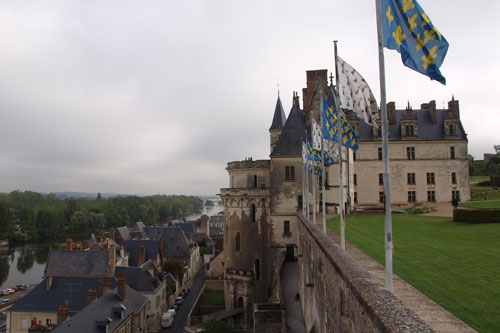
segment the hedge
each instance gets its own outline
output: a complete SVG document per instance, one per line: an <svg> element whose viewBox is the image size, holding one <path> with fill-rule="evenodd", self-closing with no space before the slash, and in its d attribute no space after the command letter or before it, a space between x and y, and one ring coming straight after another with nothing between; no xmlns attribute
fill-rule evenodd
<svg viewBox="0 0 500 333"><path fill-rule="evenodd" d="M490 176L490 186L500 187L500 176Z"/></svg>
<svg viewBox="0 0 500 333"><path fill-rule="evenodd" d="M473 209L453 209L453 222L461 222L477 224L482 223L500 223L500 209L480 209L477 208Z"/></svg>

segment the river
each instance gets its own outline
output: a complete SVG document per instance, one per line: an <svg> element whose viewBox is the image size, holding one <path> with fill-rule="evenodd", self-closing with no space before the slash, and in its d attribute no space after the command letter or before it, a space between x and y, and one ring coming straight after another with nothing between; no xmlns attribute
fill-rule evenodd
<svg viewBox="0 0 500 333"><path fill-rule="evenodd" d="M50 243L26 243L24 244L18 244L10 247L7 253L0 254L0 289L4 289L19 284L36 284L41 282L43 276L48 254ZM185 217L187 221L191 221L196 220L204 214L211 216L223 211L224 207L220 205L213 205L215 206L204 207L202 212ZM61 244L55 243L54 247L60 247Z"/></svg>
<svg viewBox="0 0 500 333"><path fill-rule="evenodd" d="M0 289L4 289L19 284L36 284L41 282L43 276L48 254L50 243L27 243L10 247L7 253L2 253L0 256Z"/></svg>

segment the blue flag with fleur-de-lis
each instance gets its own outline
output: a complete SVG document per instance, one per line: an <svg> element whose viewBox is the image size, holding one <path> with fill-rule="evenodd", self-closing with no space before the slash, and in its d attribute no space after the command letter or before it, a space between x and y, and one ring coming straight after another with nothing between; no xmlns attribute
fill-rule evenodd
<svg viewBox="0 0 500 333"><path fill-rule="evenodd" d="M338 132L339 134L338 125L338 116L336 108L327 101L323 99L323 135L324 139L333 141L338 142ZM340 117L341 135L341 139L340 141L342 145L355 150L359 149L358 138L355 133L355 132L351 126L343 116Z"/></svg>
<svg viewBox="0 0 500 333"><path fill-rule="evenodd" d="M383 33L383 45L389 49L398 51L401 55L402 60L405 66L409 67L443 84L446 84L446 80L439 69L446 55L449 44L439 31L435 28L427 15L417 2L416 0L381 0L382 21Z"/></svg>

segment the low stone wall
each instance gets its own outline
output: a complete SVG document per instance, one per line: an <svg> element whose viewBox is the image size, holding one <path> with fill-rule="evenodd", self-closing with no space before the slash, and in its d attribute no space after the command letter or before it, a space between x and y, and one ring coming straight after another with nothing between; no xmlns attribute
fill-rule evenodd
<svg viewBox="0 0 500 333"><path fill-rule="evenodd" d="M254 333L273 333L286 332L285 313L285 308L281 304L264 303L260 304L254 304L254 310L253 314L254 324Z"/></svg>
<svg viewBox="0 0 500 333"><path fill-rule="evenodd" d="M364 268L337 245L318 228L299 213L298 218L299 242L299 287L302 311L307 332L434 332L431 327L417 316L413 311L408 308L387 289L377 283L374 277L367 272Z"/></svg>
<svg viewBox="0 0 500 333"><path fill-rule="evenodd" d="M205 282L206 290L224 291L224 280L210 280L206 279Z"/></svg>

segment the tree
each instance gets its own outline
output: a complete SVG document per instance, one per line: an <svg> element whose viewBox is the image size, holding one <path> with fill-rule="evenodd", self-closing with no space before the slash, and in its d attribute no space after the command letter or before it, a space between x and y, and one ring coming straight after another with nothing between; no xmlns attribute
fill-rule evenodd
<svg viewBox="0 0 500 333"><path fill-rule="evenodd" d="M179 263L170 259L163 264L163 271L170 273L175 276L176 276L179 281L182 282L183 275L184 271L183 266Z"/></svg>
<svg viewBox="0 0 500 333"><path fill-rule="evenodd" d="M495 149L497 155L500 155L500 145L494 145L494 149Z"/></svg>
<svg viewBox="0 0 500 333"><path fill-rule="evenodd" d="M101 201L102 200L101 193L98 193L97 196L96 201Z"/></svg>
<svg viewBox="0 0 500 333"><path fill-rule="evenodd" d="M35 215L33 209L32 209L28 207L22 207L18 212L19 223L21 228L21 231L28 236L28 239L37 239L38 237Z"/></svg>
<svg viewBox="0 0 500 333"><path fill-rule="evenodd" d="M474 159L473 155L469 154L468 157L469 175L470 176L475 176L476 174L476 168L474 163Z"/></svg>
<svg viewBox="0 0 500 333"><path fill-rule="evenodd" d="M63 223L64 215L60 214L55 214L50 211L46 210L40 210L37 215L37 231L40 239L44 240L45 239L52 239L60 234L63 228Z"/></svg>
<svg viewBox="0 0 500 333"><path fill-rule="evenodd" d="M0 202L0 238L8 238L13 231L12 217L9 206L4 202Z"/></svg>

